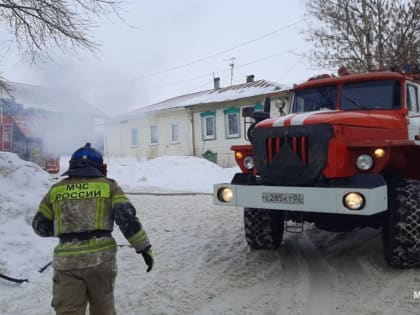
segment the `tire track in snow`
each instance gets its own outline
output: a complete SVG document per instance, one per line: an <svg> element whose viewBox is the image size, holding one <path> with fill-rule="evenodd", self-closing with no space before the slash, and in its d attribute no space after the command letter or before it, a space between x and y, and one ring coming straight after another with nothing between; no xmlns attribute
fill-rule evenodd
<svg viewBox="0 0 420 315"><path fill-rule="evenodd" d="M297 242L300 256L304 259L305 271L307 285L306 300L303 314L323 315L333 313L335 309L335 301L334 297L337 292L337 285L336 281L337 277L337 273L330 263L325 257L321 255L312 241L304 231L302 234L298 235Z"/></svg>

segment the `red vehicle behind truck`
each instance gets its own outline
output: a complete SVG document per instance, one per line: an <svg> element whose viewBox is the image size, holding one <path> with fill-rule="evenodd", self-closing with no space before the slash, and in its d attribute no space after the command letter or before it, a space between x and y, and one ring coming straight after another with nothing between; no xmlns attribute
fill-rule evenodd
<svg viewBox="0 0 420 315"><path fill-rule="evenodd" d="M384 259L393 267L411 267L420 265L420 75L417 67L410 67L410 74L387 71L335 76L323 76L295 86L291 91L290 114L270 119L268 104L263 113L253 113L254 123L248 131L250 145L237 145L232 147L241 172L235 175L231 182L214 185L214 203L219 204L244 207L244 224L247 243L252 249L272 249L281 245L285 226L302 227L304 222L313 222L318 228L333 231L348 231L358 227L373 227L382 229Z"/></svg>
<svg viewBox="0 0 420 315"><path fill-rule="evenodd" d="M36 163L49 173L56 174L60 171L60 159L58 155L50 154L44 152L42 139L39 135L35 135L34 129L31 125L31 119L27 117L7 115L0 110L0 151L16 153L21 159Z"/></svg>

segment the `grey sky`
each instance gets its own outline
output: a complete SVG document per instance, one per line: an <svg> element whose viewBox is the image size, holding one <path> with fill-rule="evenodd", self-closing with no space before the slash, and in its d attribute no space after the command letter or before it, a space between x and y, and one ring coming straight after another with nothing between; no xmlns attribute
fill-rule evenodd
<svg viewBox="0 0 420 315"><path fill-rule="evenodd" d="M91 53L81 51L65 54L55 53L53 61L31 65L23 62L11 51L6 51L6 47L0 46L2 58L0 71L7 79L18 82L74 89L94 105L111 114L118 113L130 108L143 106L183 94L213 88L213 74L221 79L221 86L230 85L231 79L230 62L234 61L232 83L236 84L244 82L247 75L254 74L256 79L265 79L289 85L306 80L311 75L320 73L316 70L311 70L299 55L308 47L301 32L308 25L304 20L304 1L268 0L251 1L245 0L214 0L210 1L184 0L157 0L153 1L133 1L124 3L123 22L115 18L103 18L100 26L95 31L95 38L102 44L95 57Z"/></svg>

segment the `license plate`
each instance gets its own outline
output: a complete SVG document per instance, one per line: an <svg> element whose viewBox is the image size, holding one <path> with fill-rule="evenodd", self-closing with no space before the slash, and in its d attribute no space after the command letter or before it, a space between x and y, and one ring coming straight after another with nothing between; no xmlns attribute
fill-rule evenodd
<svg viewBox="0 0 420 315"><path fill-rule="evenodd" d="M265 203L273 203L292 204L304 204L304 195L302 194L286 193L262 193L262 202Z"/></svg>

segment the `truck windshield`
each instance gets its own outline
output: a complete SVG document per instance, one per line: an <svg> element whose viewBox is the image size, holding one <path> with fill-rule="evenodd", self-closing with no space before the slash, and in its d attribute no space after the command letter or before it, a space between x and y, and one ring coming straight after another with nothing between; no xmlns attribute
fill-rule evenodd
<svg viewBox="0 0 420 315"><path fill-rule="evenodd" d="M337 90L338 90L337 86L326 86L296 91L294 97L292 108L292 112L304 112L321 110L326 109L336 109Z"/></svg>
<svg viewBox="0 0 420 315"><path fill-rule="evenodd" d="M348 83L343 86L341 101L341 109L344 110L377 109L397 109L401 107L401 94L400 82L395 80L379 80L377 81L372 81Z"/></svg>

